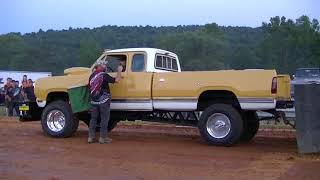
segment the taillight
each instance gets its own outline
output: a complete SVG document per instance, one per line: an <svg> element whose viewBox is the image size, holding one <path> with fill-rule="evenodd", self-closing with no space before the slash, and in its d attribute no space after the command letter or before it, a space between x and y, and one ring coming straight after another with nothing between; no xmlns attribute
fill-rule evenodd
<svg viewBox="0 0 320 180"><path fill-rule="evenodd" d="M272 80L271 88L271 92L272 94L276 94L277 92L277 77L274 77Z"/></svg>

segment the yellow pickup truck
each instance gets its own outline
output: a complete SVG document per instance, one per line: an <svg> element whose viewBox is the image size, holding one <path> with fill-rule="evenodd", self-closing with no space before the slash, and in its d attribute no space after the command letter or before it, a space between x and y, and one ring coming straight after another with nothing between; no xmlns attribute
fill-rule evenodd
<svg viewBox="0 0 320 180"><path fill-rule="evenodd" d="M256 69L238 70L202 71L181 71L178 55L168 51L152 48L130 48L128 49L107 50L97 59L108 61L108 72L111 76L115 76L115 70L120 61L125 61L126 66L122 74L122 79L119 83L110 85L112 98L111 105L111 117L109 125L109 131L121 120L136 120L153 121L186 125L197 126L203 139L210 144L216 145L229 146L241 141L247 141L253 138L259 127L259 119L255 111L266 111L273 114L278 119L282 114L275 109L291 106L290 99L290 80L288 75L277 75L276 70L262 70ZM35 84L36 105L31 108L26 107L27 105L22 106L23 114L35 117L41 117L42 126L45 134L54 137L69 137L76 132L80 119L89 125L90 115L87 110L79 112L74 110L71 106L85 103L82 97L70 98L70 89L87 85L92 68L75 67L66 69L63 76L57 76L39 79Z"/></svg>

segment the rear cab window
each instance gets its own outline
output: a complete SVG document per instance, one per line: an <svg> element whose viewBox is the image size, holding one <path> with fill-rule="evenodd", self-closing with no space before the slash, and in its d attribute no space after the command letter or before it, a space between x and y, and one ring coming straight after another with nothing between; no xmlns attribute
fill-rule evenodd
<svg viewBox="0 0 320 180"><path fill-rule="evenodd" d="M178 72L178 67L176 58L168 55L158 54L156 54L155 64L155 68L161 70L167 71Z"/></svg>

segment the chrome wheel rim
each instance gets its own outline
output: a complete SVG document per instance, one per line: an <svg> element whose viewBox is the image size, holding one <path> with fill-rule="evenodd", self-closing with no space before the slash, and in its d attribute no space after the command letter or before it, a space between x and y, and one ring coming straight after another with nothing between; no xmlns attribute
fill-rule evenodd
<svg viewBox="0 0 320 180"><path fill-rule="evenodd" d="M221 113L214 113L209 117L207 122L206 125L208 133L213 137L216 138L220 139L226 137L229 133L231 129L231 124L229 118L225 115Z"/></svg>
<svg viewBox="0 0 320 180"><path fill-rule="evenodd" d="M63 113L59 110L53 110L49 112L47 116L47 125L50 130L55 132L59 132L60 131L64 128L65 124L65 117Z"/></svg>

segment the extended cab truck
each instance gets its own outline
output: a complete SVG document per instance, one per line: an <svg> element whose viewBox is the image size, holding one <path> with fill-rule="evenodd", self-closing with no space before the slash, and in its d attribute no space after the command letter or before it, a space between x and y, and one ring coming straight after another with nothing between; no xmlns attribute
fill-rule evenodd
<svg viewBox="0 0 320 180"><path fill-rule="evenodd" d="M112 98L111 109L111 118L109 124L109 131L121 120L139 120L166 122L189 125L198 126L202 138L210 144L229 146L241 140L248 141L257 133L259 126L259 120L256 114L258 110L274 113L277 118L280 113L275 110L277 105L290 100L290 80L288 75L277 75L275 70L233 70L186 72L181 72L178 56L171 52L163 50L150 48L131 48L105 51L98 59L108 61L108 72L114 77L116 73L114 71L121 60L126 60L126 66L122 74L122 79L119 83L110 85ZM40 79L35 84L35 92L37 99L37 104L42 114L41 118L44 134L55 137L69 137L77 130L79 119L89 124L90 116L88 112L73 113L71 109L68 88L87 84L89 76L93 68L79 68L65 69L65 75Z"/></svg>

